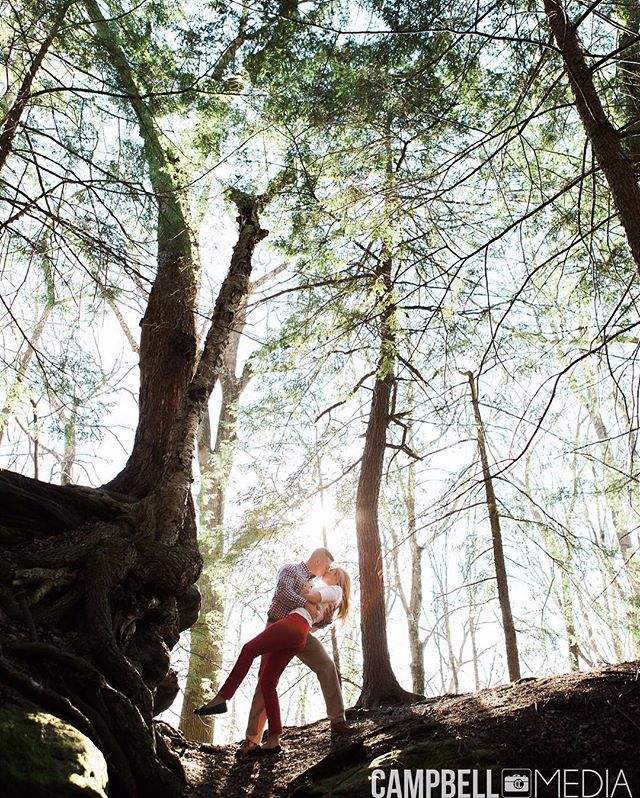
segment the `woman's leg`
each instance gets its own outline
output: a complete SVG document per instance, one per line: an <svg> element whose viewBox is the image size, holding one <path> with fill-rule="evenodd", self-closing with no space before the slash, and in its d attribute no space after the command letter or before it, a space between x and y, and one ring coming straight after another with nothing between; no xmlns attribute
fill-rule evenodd
<svg viewBox="0 0 640 798"><path fill-rule="evenodd" d="M238 658L229 676L218 692L218 696L226 700L232 697L247 674L254 659L258 656L271 652L287 649L299 650L306 640L309 627L300 615L289 616L269 626L262 632L244 645Z"/></svg>
<svg viewBox="0 0 640 798"><path fill-rule="evenodd" d="M268 722L269 738L278 737L282 732L282 726L279 701L276 688L281 675L290 661L301 648L297 647L273 652L269 654L264 668L259 678L259 683L262 691Z"/></svg>

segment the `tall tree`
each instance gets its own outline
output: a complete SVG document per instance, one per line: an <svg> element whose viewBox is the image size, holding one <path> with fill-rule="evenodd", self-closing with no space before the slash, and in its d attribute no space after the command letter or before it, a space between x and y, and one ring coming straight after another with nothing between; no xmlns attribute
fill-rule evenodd
<svg viewBox="0 0 640 798"><path fill-rule="evenodd" d="M384 569L378 517L380 488L387 441L387 430L392 410L391 402L394 380L395 350L396 346L395 319L396 310L393 295L391 254L384 250L379 260L380 299L378 305L380 324L380 347L356 495L356 523L361 601L361 625L363 661L362 691L356 705L363 707L374 707L380 705L407 702L415 699L415 695L405 690L399 685L391 665L387 637L384 582Z"/></svg>
<svg viewBox="0 0 640 798"><path fill-rule="evenodd" d="M602 170L612 195L622 226L625 231L636 269L640 274L640 189L634 168L623 148L622 137L607 114L593 78L593 72L586 63L585 55L578 38L577 23L569 20L566 10L558 0L544 0L544 7L552 34L563 59L577 110L599 166Z"/></svg>
<svg viewBox="0 0 640 798"><path fill-rule="evenodd" d="M476 426L478 450L481 462L484 488L491 529L493 554L497 588L502 621L509 677L512 682L521 678L517 640L510 600L508 578L506 568L500 519L487 452L485 430L481 414L477 391L477 382L472 372L467 373L471 394L471 398Z"/></svg>
<svg viewBox="0 0 640 798"><path fill-rule="evenodd" d="M142 97L144 91L137 85L132 66L121 44L117 26L106 20L96 0L86 0L86 7L96 34L96 44L106 55L120 91L128 98L136 118L158 210L157 223L157 274L150 292L145 314L141 322L139 417L133 448L125 468L106 486L110 489L142 497L155 487L163 469L171 426L184 399L186 388L193 372L196 351L195 306L198 277L192 250L191 234L184 206L185 198L176 179L176 170L152 113Z"/></svg>

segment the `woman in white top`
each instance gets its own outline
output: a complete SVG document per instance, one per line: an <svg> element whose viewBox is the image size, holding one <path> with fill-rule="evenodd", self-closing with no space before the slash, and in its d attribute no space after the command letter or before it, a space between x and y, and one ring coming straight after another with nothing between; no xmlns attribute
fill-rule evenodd
<svg viewBox="0 0 640 798"><path fill-rule="evenodd" d="M308 634L313 625L324 616L324 609L328 603L336 603L335 617L345 620L350 609L351 591L351 580L349 574L341 567L333 567L322 578L325 586L311 585L300 593L308 600L304 608L295 608L284 618L270 625L261 633L245 644L229 676L214 698L194 712L201 715L222 713L227 711L226 701L232 697L247 674L255 657L264 655L259 678L259 682L262 690L269 727L269 735L265 745L251 750L257 754L274 754L280 751L280 738L282 731L279 703L276 688L282 672L297 652L304 648Z"/></svg>

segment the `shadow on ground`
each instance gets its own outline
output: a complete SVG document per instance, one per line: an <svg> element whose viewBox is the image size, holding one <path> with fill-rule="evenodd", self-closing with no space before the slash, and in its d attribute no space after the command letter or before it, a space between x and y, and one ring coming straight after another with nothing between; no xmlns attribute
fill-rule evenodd
<svg viewBox="0 0 640 798"><path fill-rule="evenodd" d="M174 747L180 754L189 779L187 798L265 798L272 795L293 798L334 797L371 798L371 774L374 769L464 769L492 770L496 785L502 768L539 769L548 775L557 769L591 769L609 776L609 793L602 791L597 798L626 798L640 795L640 663L633 662L582 673L528 680L459 696L443 696L408 706L349 712L351 722L359 726L357 735L332 739L327 721L285 730L286 751L274 760L239 756L236 747L202 746L174 738ZM627 792L620 783L613 793L611 787L621 768L630 787ZM549 795L558 793L554 786Z"/></svg>

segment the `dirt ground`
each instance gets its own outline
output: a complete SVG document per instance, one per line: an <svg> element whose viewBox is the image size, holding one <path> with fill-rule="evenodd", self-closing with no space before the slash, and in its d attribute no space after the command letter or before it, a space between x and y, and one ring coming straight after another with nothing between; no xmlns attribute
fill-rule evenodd
<svg viewBox="0 0 640 798"><path fill-rule="evenodd" d="M188 776L187 798L262 798L267 796L348 795L371 795L367 774L373 760L380 767L437 768L481 767L486 768L589 768L614 775L622 768L630 788L600 793L600 798L640 797L640 663L633 662L582 673L527 680L470 694L439 697L408 706L347 712L350 720L359 729L353 737L331 738L328 721L285 729L283 743L287 749L274 759L240 756L236 746L212 746L192 744L173 734L173 747L180 755Z"/></svg>

